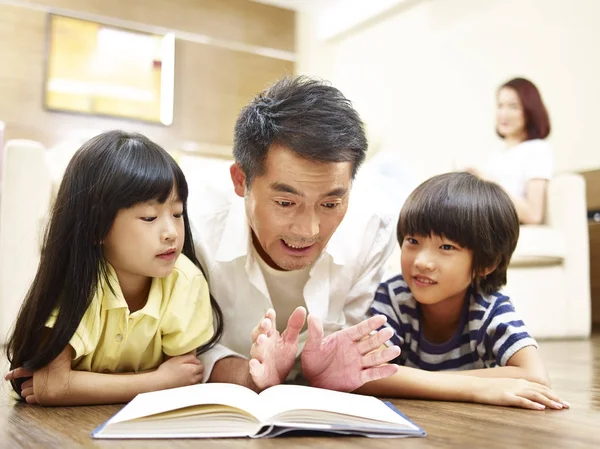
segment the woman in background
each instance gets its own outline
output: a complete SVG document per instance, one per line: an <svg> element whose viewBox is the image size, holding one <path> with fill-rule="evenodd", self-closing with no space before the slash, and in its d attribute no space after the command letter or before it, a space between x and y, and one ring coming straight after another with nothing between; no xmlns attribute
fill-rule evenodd
<svg viewBox="0 0 600 449"><path fill-rule="evenodd" d="M521 223L526 224L539 224L543 222L547 184L553 173L553 160L552 151L545 139L550 134L550 123L547 111L537 87L529 80L522 78L516 78L504 83L497 91L496 132L504 141L504 148L489 158L480 170L474 169L466 170L482 178L497 182L506 190L514 203Z"/></svg>

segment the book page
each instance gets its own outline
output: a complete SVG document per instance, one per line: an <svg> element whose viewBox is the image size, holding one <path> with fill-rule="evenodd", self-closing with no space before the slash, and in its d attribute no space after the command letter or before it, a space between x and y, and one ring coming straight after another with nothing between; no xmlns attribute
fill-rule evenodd
<svg viewBox="0 0 600 449"><path fill-rule="evenodd" d="M314 410L347 415L394 424L408 425L408 421L388 408L383 402L374 397L321 389L306 386L292 385L278 385L263 391L259 396L265 414L271 419L282 413L298 410ZM411 428L416 426L409 424Z"/></svg>
<svg viewBox="0 0 600 449"><path fill-rule="evenodd" d="M225 405L243 410L257 418L261 422L264 414L261 410L257 394L251 390L240 385L220 383L212 383L210 384L201 384L140 394L136 397L112 418L108 421L107 425L114 423L132 420L193 406L204 405Z"/></svg>

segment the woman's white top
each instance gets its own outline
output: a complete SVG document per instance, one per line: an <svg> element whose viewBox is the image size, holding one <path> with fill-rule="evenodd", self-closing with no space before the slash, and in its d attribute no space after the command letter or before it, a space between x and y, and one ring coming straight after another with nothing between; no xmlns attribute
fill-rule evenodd
<svg viewBox="0 0 600 449"><path fill-rule="evenodd" d="M504 148L491 155L482 167L483 174L489 179L496 182L506 189L513 197L525 198L527 183L534 179L551 179L553 172L553 156L551 148L545 140L539 139L525 141L510 148Z"/></svg>

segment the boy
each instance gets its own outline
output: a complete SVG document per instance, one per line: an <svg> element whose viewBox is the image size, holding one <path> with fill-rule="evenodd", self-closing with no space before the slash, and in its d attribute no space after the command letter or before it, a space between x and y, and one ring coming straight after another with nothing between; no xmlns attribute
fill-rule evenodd
<svg viewBox="0 0 600 449"><path fill-rule="evenodd" d="M450 173L431 178L419 186L408 198L401 211L397 229L397 237L402 250L401 261L402 274L381 284L371 308L371 313L387 315L387 325L396 331L390 342L401 347L402 353L396 360L400 370L389 378L369 383L360 389L361 393L377 395L474 402L527 408L536 410L569 408L569 404L559 399L551 389L549 380L537 350L537 343L528 333L508 297L497 291L505 285L507 267L518 240L519 222L513 203L501 187L467 173Z"/></svg>

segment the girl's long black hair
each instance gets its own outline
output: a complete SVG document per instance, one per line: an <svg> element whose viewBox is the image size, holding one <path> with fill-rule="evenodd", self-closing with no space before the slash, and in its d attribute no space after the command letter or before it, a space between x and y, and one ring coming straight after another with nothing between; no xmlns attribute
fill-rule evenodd
<svg viewBox="0 0 600 449"><path fill-rule="evenodd" d="M184 174L173 158L161 147L142 135L115 130L98 135L87 142L75 153L66 170L59 189L45 236L37 273L21 307L13 332L8 341L6 352L11 368L22 367L34 371L48 365L69 343L94 295L99 281L103 278L107 280L107 267L100 244L108 233L119 210L131 207L139 203L154 200L164 203L175 188L184 206L185 238L182 252L202 271L196 255L187 212L188 187ZM205 352L219 340L223 331L223 319L221 310L211 294L210 299L214 314L215 330L213 337L198 349L197 353ZM49 334L44 332L45 324L55 309L59 312L52 330ZM11 385L19 395L23 379L16 379Z"/></svg>

